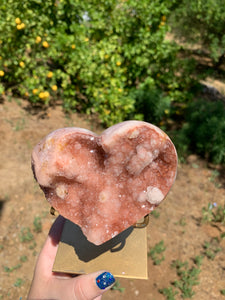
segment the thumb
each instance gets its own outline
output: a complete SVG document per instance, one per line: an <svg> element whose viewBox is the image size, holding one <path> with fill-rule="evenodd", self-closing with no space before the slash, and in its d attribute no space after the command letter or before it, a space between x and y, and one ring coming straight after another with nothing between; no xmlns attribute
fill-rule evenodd
<svg viewBox="0 0 225 300"><path fill-rule="evenodd" d="M60 289L60 295L63 290L63 299L84 300L92 300L101 295L107 290L110 289L115 282L115 278L111 273L104 271L101 271L83 275L73 278L67 280L63 279L57 279L61 282L56 283L57 286L55 290Z"/></svg>

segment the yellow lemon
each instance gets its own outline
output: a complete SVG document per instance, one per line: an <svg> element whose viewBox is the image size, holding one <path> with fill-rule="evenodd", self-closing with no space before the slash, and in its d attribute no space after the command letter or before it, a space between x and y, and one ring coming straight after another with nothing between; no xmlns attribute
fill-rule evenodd
<svg viewBox="0 0 225 300"><path fill-rule="evenodd" d="M54 85L51 87L53 91L57 91L57 85Z"/></svg>
<svg viewBox="0 0 225 300"><path fill-rule="evenodd" d="M48 42L47 41L43 41L42 45L43 45L44 48L48 48L49 46Z"/></svg>
<svg viewBox="0 0 225 300"><path fill-rule="evenodd" d="M40 36L37 36L35 41L36 43L40 43L42 39L41 38Z"/></svg>
<svg viewBox="0 0 225 300"><path fill-rule="evenodd" d="M118 60L116 63L117 66L120 66L121 64L120 60L119 62Z"/></svg>
<svg viewBox="0 0 225 300"><path fill-rule="evenodd" d="M39 89L33 89L32 93L35 95L36 93L37 95L38 90Z"/></svg>
<svg viewBox="0 0 225 300"><path fill-rule="evenodd" d="M120 88L117 90L120 92L122 92L122 89Z"/></svg>
<svg viewBox="0 0 225 300"><path fill-rule="evenodd" d="M47 92L40 92L39 94L39 98L44 99L48 98L50 96L49 92L45 91Z"/></svg>
<svg viewBox="0 0 225 300"><path fill-rule="evenodd" d="M4 75L5 74L3 70L0 70L0 77L3 77Z"/></svg>
<svg viewBox="0 0 225 300"><path fill-rule="evenodd" d="M110 110L105 109L104 111L106 115L109 115L110 114Z"/></svg>
<svg viewBox="0 0 225 300"><path fill-rule="evenodd" d="M2 56L0 56L0 60L2 60Z"/></svg>
<svg viewBox="0 0 225 300"><path fill-rule="evenodd" d="M43 99L45 96L44 92L40 92L39 94L39 98Z"/></svg>
<svg viewBox="0 0 225 300"><path fill-rule="evenodd" d="M164 14L161 18L161 19L164 23L166 20L166 16Z"/></svg>
<svg viewBox="0 0 225 300"><path fill-rule="evenodd" d="M107 54L103 57L106 59L110 58L109 57L109 55Z"/></svg>
<svg viewBox="0 0 225 300"><path fill-rule="evenodd" d="M70 46L72 47L70 48L75 49L76 47L76 45L74 44Z"/></svg>
<svg viewBox="0 0 225 300"><path fill-rule="evenodd" d="M89 40L89 38L85 38L85 42L88 42Z"/></svg>
<svg viewBox="0 0 225 300"><path fill-rule="evenodd" d="M165 114L169 114L169 110L167 109L165 109L164 112Z"/></svg>
<svg viewBox="0 0 225 300"><path fill-rule="evenodd" d="M27 93L26 91L24 94L25 97L28 97L29 95L28 91Z"/></svg>
<svg viewBox="0 0 225 300"><path fill-rule="evenodd" d="M47 92L44 92L44 98L48 98L50 96L49 92L45 91Z"/></svg>
<svg viewBox="0 0 225 300"><path fill-rule="evenodd" d="M50 71L47 75L48 78L52 78L53 76L53 72Z"/></svg>
<svg viewBox="0 0 225 300"><path fill-rule="evenodd" d="M25 64L22 60L19 64L19 65L22 69L25 65Z"/></svg>
<svg viewBox="0 0 225 300"><path fill-rule="evenodd" d="M16 17L15 22L17 25L21 24L21 22L20 18L17 18Z"/></svg>
<svg viewBox="0 0 225 300"><path fill-rule="evenodd" d="M16 26L18 30L20 30L24 29L26 25L24 23L20 23L22 24L19 24Z"/></svg>

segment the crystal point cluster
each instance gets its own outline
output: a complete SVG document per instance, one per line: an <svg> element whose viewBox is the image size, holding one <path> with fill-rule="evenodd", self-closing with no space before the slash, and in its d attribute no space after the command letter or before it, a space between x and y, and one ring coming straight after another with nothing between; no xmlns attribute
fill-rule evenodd
<svg viewBox="0 0 225 300"><path fill-rule="evenodd" d="M97 245L101 244L112 238L133 224L158 206L168 193L176 177L177 161L177 155L174 145L166 134L154 125L139 121L126 121L110 127L99 136L89 130L78 128L62 128L51 133L38 143L32 152L32 167L34 175L50 204L64 217L79 225L89 241Z"/></svg>

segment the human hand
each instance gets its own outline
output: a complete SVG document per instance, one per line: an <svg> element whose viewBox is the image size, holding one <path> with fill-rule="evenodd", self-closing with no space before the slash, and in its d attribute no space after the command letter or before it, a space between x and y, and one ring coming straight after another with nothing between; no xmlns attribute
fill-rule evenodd
<svg viewBox="0 0 225 300"><path fill-rule="evenodd" d="M49 234L37 260L33 279L27 300L100 300L104 292L109 289L115 283L115 279L111 273L104 271L100 271L84 275L73 277L67 274L56 273L52 272L52 268L57 251L59 241L65 220L62 216L59 216L51 227Z"/></svg>

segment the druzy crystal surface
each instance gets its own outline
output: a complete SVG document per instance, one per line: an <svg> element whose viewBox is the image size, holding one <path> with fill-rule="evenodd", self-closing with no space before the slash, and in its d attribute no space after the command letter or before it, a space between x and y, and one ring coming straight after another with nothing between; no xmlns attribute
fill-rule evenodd
<svg viewBox="0 0 225 300"><path fill-rule="evenodd" d="M167 135L157 127L148 123L139 121L126 121L110 127L99 136L88 130L74 127L59 129L51 133L38 143L32 152L32 166L34 175L50 204L64 217L79 225L89 241L97 245L101 244L112 238L133 224L158 206L168 193L176 177L177 157L175 147Z"/></svg>

